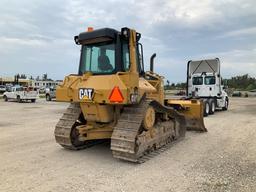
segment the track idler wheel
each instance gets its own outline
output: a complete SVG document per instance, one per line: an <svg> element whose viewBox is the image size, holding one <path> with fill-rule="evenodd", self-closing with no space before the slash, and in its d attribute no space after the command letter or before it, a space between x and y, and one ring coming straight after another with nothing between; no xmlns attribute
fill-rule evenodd
<svg viewBox="0 0 256 192"><path fill-rule="evenodd" d="M143 121L143 127L145 130L150 132L151 137L154 137L154 127L156 114L154 108L152 106L148 106L148 108L146 110L145 115Z"/></svg>

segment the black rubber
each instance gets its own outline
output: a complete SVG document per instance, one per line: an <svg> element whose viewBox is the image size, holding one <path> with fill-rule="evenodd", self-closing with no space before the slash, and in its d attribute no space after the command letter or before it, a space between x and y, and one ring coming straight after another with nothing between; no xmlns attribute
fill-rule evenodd
<svg viewBox="0 0 256 192"><path fill-rule="evenodd" d="M17 97L17 102L21 103L21 100L19 94Z"/></svg>
<svg viewBox="0 0 256 192"><path fill-rule="evenodd" d="M3 98L6 103L8 100L7 96L5 95L4 94Z"/></svg>
<svg viewBox="0 0 256 192"><path fill-rule="evenodd" d="M51 98L49 94L46 94L46 101L51 101Z"/></svg>
<svg viewBox="0 0 256 192"><path fill-rule="evenodd" d="M226 97L225 103L225 107L224 107L221 109L225 111L228 110L229 101ZM226 102L227 102L227 103L226 104Z"/></svg>
<svg viewBox="0 0 256 192"><path fill-rule="evenodd" d="M209 108L210 106L209 111L210 116L211 115L215 113L216 105L216 103L214 99L209 99ZM212 106L214 105L214 110L212 110Z"/></svg>
<svg viewBox="0 0 256 192"><path fill-rule="evenodd" d="M207 113L206 106L208 105L210 111L210 108L209 101L207 100L202 101L204 102L204 117L207 117L209 114L209 110Z"/></svg>

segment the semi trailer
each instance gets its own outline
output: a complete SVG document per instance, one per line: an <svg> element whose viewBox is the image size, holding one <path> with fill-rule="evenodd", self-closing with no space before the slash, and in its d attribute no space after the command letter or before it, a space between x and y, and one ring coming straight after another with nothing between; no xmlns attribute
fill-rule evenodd
<svg viewBox="0 0 256 192"><path fill-rule="evenodd" d="M210 59L193 61L189 61L187 65L187 96L190 97L199 98L203 99L204 103L204 116L208 116L210 114L214 114L215 110L218 108L223 110L227 110L229 103L229 99L224 87L221 76L220 71L220 60L217 58L213 59Z"/></svg>

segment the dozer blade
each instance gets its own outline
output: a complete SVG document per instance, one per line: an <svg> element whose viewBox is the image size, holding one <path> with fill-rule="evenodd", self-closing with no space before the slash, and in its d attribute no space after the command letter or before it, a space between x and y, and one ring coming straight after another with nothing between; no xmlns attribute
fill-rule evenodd
<svg viewBox="0 0 256 192"><path fill-rule="evenodd" d="M203 116L203 102L200 100L195 99L187 100L169 99L171 100L167 100L167 105L172 107L174 108L185 116L186 122L186 126L187 130L190 130L203 132L207 132L207 129L205 128Z"/></svg>

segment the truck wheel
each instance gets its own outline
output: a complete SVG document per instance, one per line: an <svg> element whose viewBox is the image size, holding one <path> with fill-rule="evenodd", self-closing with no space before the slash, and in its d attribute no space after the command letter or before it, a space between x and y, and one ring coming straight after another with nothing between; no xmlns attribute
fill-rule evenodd
<svg viewBox="0 0 256 192"><path fill-rule="evenodd" d="M46 101L51 101L51 98L49 94L47 94L46 97Z"/></svg>
<svg viewBox="0 0 256 192"><path fill-rule="evenodd" d="M225 106L221 109L225 111L229 109L228 108L229 103L227 97L225 100Z"/></svg>
<svg viewBox="0 0 256 192"><path fill-rule="evenodd" d="M17 96L17 102L21 103L21 99L20 96Z"/></svg>
<svg viewBox="0 0 256 192"><path fill-rule="evenodd" d="M34 103L35 103L36 99L31 99L31 102Z"/></svg>
<svg viewBox="0 0 256 192"><path fill-rule="evenodd" d="M3 98L6 103L8 100L7 96L5 95L4 94Z"/></svg>
<svg viewBox="0 0 256 192"><path fill-rule="evenodd" d="M209 110L209 114L214 114L215 112L216 107L215 100L214 99L210 99L209 102L210 109Z"/></svg>
<svg viewBox="0 0 256 192"><path fill-rule="evenodd" d="M205 117L209 115L210 107L208 100L205 100L204 103L204 115Z"/></svg>

